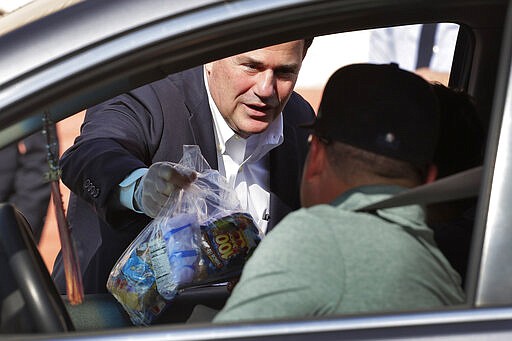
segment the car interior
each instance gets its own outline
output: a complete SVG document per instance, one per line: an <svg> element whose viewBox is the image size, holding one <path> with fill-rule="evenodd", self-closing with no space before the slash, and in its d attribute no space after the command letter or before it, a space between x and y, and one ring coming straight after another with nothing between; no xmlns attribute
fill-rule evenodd
<svg viewBox="0 0 512 341"><path fill-rule="evenodd" d="M76 306L69 304L65 296L59 295L45 266L26 220L16 207L4 202L0 207L0 268L4 270L4 280L0 280L0 334L59 333L73 331L93 331L122 328L132 326L127 314L111 295L87 295L83 304ZM405 24L435 22L455 22L460 25L450 76L449 87L462 89L473 96L485 131L495 131L501 119L494 114L496 101L504 101L504 90L496 91L496 86L507 81L499 77L500 58L502 50L505 16L501 2L490 2L488 6L481 3L482 8L477 11L483 15L477 15L473 7L463 11L456 5L439 5L439 14L429 11L411 15L410 11L395 11L391 19L386 9L376 10L366 18L363 11L356 13L343 13L336 19L326 16L312 23L310 27L298 29L273 40L274 42L299 36L307 30L311 30L321 35ZM453 200L476 199L489 189L488 170L480 166L403 193L375 206L364 208L369 210L417 203L425 205ZM220 310L229 295L224 285L199 287L181 292L171 308L157 321L156 325L179 324L186 323L197 304ZM468 232L468 246L471 251L466 260L467 272L464 283L468 304L464 308L471 308L475 299L481 253L485 231L486 211L489 204L487 200L479 200L472 230ZM489 133L485 162L493 161L498 136ZM169 69L163 68L160 72L176 71L190 66L185 61ZM138 85L145 80L142 76L134 83ZM200 311L197 319L192 322L202 322ZM111 93L98 96L104 99ZM462 246L453 244L456 249Z"/></svg>

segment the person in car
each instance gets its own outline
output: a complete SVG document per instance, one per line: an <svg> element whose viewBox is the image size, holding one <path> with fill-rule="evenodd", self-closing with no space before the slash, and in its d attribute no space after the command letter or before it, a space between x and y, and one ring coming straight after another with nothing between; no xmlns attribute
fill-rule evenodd
<svg viewBox="0 0 512 341"><path fill-rule="evenodd" d="M181 173L163 161L179 162L183 145L197 144L211 167L220 171L234 187L244 208L251 213L256 223L263 232L270 230L287 213L300 207L299 193L300 175L307 151L307 132L297 125L313 119L315 114L309 103L293 91L302 62L311 41L307 39L289 42L259 49L223 59L172 75L109 100L88 110L78 138L61 159L62 179L72 192L67 216L77 245L85 293L106 293L106 283L111 269L128 245L158 212L174 189L184 186L194 179L194 173ZM65 280L61 254L58 254L52 275L61 292L65 291Z"/></svg>
<svg viewBox="0 0 512 341"><path fill-rule="evenodd" d="M475 100L468 94L461 90L449 88L439 83L434 83L433 88L441 103L441 113L440 136L434 157L434 162L437 166L439 179L479 166L483 164L486 139L486 132L482 121L477 110ZM427 223L433 229L436 243L453 267L461 276L462 283L464 284L468 262L476 211L477 198L471 198L427 205Z"/></svg>
<svg viewBox="0 0 512 341"><path fill-rule="evenodd" d="M313 125L309 151L304 168L301 186L301 209L288 215L263 240L246 264L239 282L234 289L224 308L216 315L214 322L396 311L416 310L460 304L465 300L459 276L435 245L432 230L425 224L425 212L418 204L366 212L357 210L409 188L433 181L436 176L436 166L432 163L439 130L439 105L430 84L415 74L399 69L397 65L354 64L341 68L331 76L324 91L317 119Z"/></svg>

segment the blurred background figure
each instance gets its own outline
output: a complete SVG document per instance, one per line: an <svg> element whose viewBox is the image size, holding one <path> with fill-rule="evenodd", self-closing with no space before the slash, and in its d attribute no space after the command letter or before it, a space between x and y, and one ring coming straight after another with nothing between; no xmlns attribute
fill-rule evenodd
<svg viewBox="0 0 512 341"><path fill-rule="evenodd" d="M403 69L415 72L424 78L429 81L437 81L447 86L459 27L459 25L450 23L440 23L436 24L398 26L372 30L370 37L369 61L373 63L388 63L393 62L398 64Z"/></svg>
<svg viewBox="0 0 512 341"><path fill-rule="evenodd" d="M10 145L0 150L0 202L9 202L15 205L23 214L29 222L32 228L36 242L39 243L43 229L50 199L50 185L45 179L45 173L48 172L48 164L46 158L46 141L45 137L41 132L37 132L21 141L17 144Z"/></svg>

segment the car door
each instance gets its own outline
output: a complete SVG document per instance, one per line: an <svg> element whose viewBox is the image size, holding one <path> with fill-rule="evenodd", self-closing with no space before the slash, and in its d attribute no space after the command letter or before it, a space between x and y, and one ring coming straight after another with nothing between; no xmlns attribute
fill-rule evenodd
<svg viewBox="0 0 512 341"><path fill-rule="evenodd" d="M462 58L452 69L454 84L461 85L484 98L492 96L492 115L483 184L472 254L468 284L468 305L461 308L423 313L410 313L345 317L334 317L305 320L283 321L228 326L224 325L161 326L143 329L129 329L91 332L86 335L88 339L109 340L113 338L124 339L232 339L309 340L313 338L321 340L350 339L394 339L398 338L415 339L437 338L444 339L479 339L483 337L508 339L512 338L512 300L511 265L512 257L510 248L512 235L508 223L512 222L507 204L512 194L512 184L506 183L510 168L510 134L512 113L510 79L512 32L509 14L499 66L485 45L469 58L463 58L465 49L458 49L455 59ZM348 10L340 10L342 20L338 18L327 20L325 13L316 17L306 15L306 11L297 4L293 10L281 11L291 18L305 17L315 23L302 27L301 33L311 28L322 33L347 30L351 23L359 28L378 25L356 20L363 16L365 6L372 2L355 1L353 6L359 11L351 15ZM336 1L312 1L311 9L334 8ZM495 88L492 81L480 81L486 77L493 77L499 67L498 77ZM403 21L406 13L414 12L407 6L397 17ZM494 32L481 27L477 34L483 37ZM489 60L485 68L479 68L478 58ZM174 68L182 67L178 62L187 64L182 60L174 63L167 61ZM79 335L53 335L57 338L73 338ZM291 23L300 28L303 21L297 19ZM379 17L375 14L368 19L379 21ZM37 339L46 337L39 335L25 338ZM59 88L54 88L55 93L64 94ZM199 54L199 62L208 58ZM392 3L398 10L400 1ZM293 32L291 28L285 32L284 36ZM61 88L68 84L64 80L60 84ZM12 117L20 113L12 109ZM478 71L478 77L468 77ZM96 56L102 56L98 47ZM457 1L449 3L455 7ZM220 47L213 52L219 54ZM230 37L226 32L223 38Z"/></svg>

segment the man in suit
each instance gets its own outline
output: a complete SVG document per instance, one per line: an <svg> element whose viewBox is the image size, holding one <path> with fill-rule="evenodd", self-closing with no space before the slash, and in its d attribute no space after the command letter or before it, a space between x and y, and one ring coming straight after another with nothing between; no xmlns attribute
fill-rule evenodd
<svg viewBox="0 0 512 341"><path fill-rule="evenodd" d="M155 215L173 190L193 181L193 174L182 174L165 161L178 162L182 155L182 145L197 144L211 167L220 171L235 188L243 208L247 208L262 231L268 231L289 212L299 207L299 187L302 167L307 151L307 131L299 127L300 123L309 121L315 116L311 106L293 91L302 62L311 40L298 40L243 53L175 74L112 99L88 110L78 138L61 160L63 182L73 191L68 208L68 215L73 235L77 244L85 294L106 292L105 286L110 270L127 246ZM59 289L63 292L65 287L62 259L59 255L55 263L53 275Z"/></svg>

